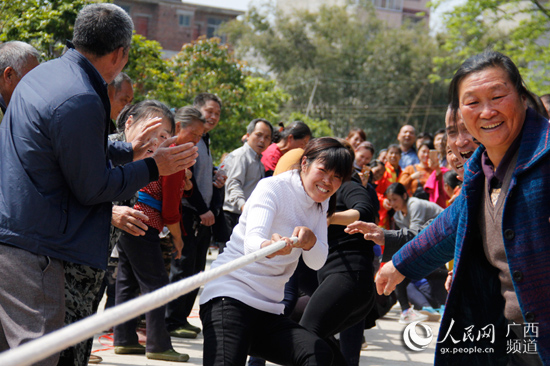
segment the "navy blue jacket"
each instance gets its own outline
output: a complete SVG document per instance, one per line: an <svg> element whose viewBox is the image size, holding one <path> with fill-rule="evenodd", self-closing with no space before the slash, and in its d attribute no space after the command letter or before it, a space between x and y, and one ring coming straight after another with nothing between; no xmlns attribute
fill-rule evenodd
<svg viewBox="0 0 550 366"><path fill-rule="evenodd" d="M415 279L421 278L454 257L454 277L441 325L435 360L435 365L508 365L506 335L508 331L504 314L504 300L501 294L498 270L489 264L484 253L481 237L477 222L485 180L481 165L481 157L486 148L481 145L467 163L463 188L457 200L434 220L432 224L394 255L393 261L397 269L406 276ZM503 210L502 233L508 264L525 323L537 323L538 333L536 340L538 353L545 365L550 365L550 244L550 130L548 121L529 107L523 128L516 166L506 196ZM484 337L472 340L464 336L466 327L474 326L473 334L477 337L482 327L494 326L495 339ZM494 349L493 353L446 353L446 348L467 348Z"/></svg>
<svg viewBox="0 0 550 366"><path fill-rule="evenodd" d="M68 261L100 268L106 268L112 202L130 198L142 187L148 184L157 172L150 168L152 162L140 161L112 169L108 156L118 163L128 161L128 150L121 152L108 144L107 138L110 110L106 84L99 73L88 60L74 49L70 49L65 55L35 68L22 79L14 93L0 129L0 242L18 247L36 253Z"/></svg>

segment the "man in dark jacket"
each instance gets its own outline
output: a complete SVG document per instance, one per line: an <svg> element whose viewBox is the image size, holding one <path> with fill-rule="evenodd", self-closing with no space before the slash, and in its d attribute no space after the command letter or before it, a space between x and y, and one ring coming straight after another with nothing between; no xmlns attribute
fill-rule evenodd
<svg viewBox="0 0 550 366"><path fill-rule="evenodd" d="M107 84L115 78L127 62L133 27L130 17L120 7L110 4L92 4L82 9L75 23L73 45L62 57L39 66L27 74L15 90L0 129L0 279L0 352L62 327L64 311L64 283L63 260L104 269L106 264L112 201L128 199L138 190L161 175L169 175L192 165L197 154L190 144L169 148L175 139L168 139L151 157L115 168L109 158L117 163L128 162L148 152L147 139L125 146L108 144L107 137L110 112ZM42 365L56 365L58 354L38 363Z"/></svg>

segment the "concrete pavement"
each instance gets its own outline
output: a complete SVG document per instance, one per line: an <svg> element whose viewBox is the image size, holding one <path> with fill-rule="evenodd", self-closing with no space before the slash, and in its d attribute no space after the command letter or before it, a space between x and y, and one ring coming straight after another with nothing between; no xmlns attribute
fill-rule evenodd
<svg viewBox="0 0 550 366"><path fill-rule="evenodd" d="M417 352L408 349L403 343L403 332L406 325L398 323L399 315L399 306L397 305L384 317L377 321L376 327L365 331L365 338L369 346L361 352L360 365L379 366L389 365L394 366L402 365L413 366L422 366L433 365L434 355L439 323L431 322L422 322L432 329L434 337L427 349ZM202 344L203 340L202 333L195 339L189 339L171 338L175 350L182 353L186 353L190 355L189 361L185 363L176 363L163 361L149 360L143 355L116 355L113 350L112 343L112 334L102 333L95 336L94 341L93 354L103 357L101 365L108 366L137 365L156 365L160 366L185 365L202 365ZM194 325L201 326L198 314L198 304L196 302L189 321ZM217 252L213 252L208 259L209 264L215 257Z"/></svg>

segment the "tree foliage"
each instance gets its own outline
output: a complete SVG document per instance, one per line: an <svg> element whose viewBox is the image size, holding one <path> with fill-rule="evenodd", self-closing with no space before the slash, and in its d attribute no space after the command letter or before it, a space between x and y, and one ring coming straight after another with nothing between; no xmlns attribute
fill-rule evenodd
<svg viewBox="0 0 550 366"><path fill-rule="evenodd" d="M550 49L549 45L550 37L550 7L547 1L533 0L513 0L509 1L495 0L468 0L463 4L456 7L444 16L446 27L446 31L439 36L445 54L435 59L436 72L445 69L455 70L467 58L488 49L493 49L509 56L518 66L522 75L533 92L542 94L550 92ZM447 0L440 0L433 5L440 6Z"/></svg>
<svg viewBox="0 0 550 366"><path fill-rule="evenodd" d="M303 114L299 112L292 112L288 117L289 123L295 121L301 121L308 125L312 132L313 137L333 136L329 121L312 118Z"/></svg>
<svg viewBox="0 0 550 366"><path fill-rule="evenodd" d="M0 9L0 42L15 40L23 41L31 44L40 51L45 59L50 59L60 55L67 39L72 39L73 27L76 17L81 8L93 1L89 0L23 0L13 1L3 0Z"/></svg>
<svg viewBox="0 0 550 366"><path fill-rule="evenodd" d="M134 34L132 38L132 43L129 53L128 62L124 70L134 82L135 101L141 101L147 99L157 99L169 104L174 99L173 94L177 93L177 86L174 81L175 77L174 73L170 72L169 65L169 61L162 58L162 47L157 41L149 40L139 34Z"/></svg>
<svg viewBox="0 0 550 366"><path fill-rule="evenodd" d="M432 58L438 54L437 44L429 37L426 24L407 24L400 28L390 28L377 18L369 1L360 1L348 6L321 7L317 13L298 11L289 14L269 6L250 9L243 19L234 21L224 27L223 31L228 33L230 42L236 45L237 55L254 57L264 63L279 83L291 96L282 113L287 116L292 112L299 112L315 118L329 121L332 131L339 136L345 136L350 128L356 126L365 129L369 138L380 148L394 141L401 125L408 123L415 125L420 130L432 131L443 125L444 113L446 102L446 89L444 83L437 81L431 84L428 78L432 70Z"/></svg>
<svg viewBox="0 0 550 366"><path fill-rule="evenodd" d="M246 125L254 118L260 117L275 120L281 104L287 99L287 95L271 80L251 75L244 63L236 59L226 45L221 44L219 39L202 39L184 46L179 54L169 60L162 58L162 50L159 43L134 33L128 63L125 69L134 82L135 100L157 99L175 108L191 104L195 96L201 92L209 92L217 94L223 101L222 117L219 126L212 135L214 156L219 158L223 152L232 150L241 145L240 138L246 131ZM67 39L72 39L73 27L78 13L83 6L96 1L86 0L22 0L1 2L0 23L0 41L20 40L33 44L43 55L45 61L60 55Z"/></svg>
<svg viewBox="0 0 550 366"><path fill-rule="evenodd" d="M215 158L219 158L223 152L228 152L240 146L242 135L246 133L246 127L252 119L260 117L275 121L281 105L287 98L286 92L276 86L275 82L262 77L253 76L244 63L234 57L230 49L217 38L206 39L202 38L194 42L184 45L181 51L171 59L161 60L158 45L139 37L134 37L135 45L131 52L137 52L131 58L127 68L129 75L133 76L140 92L139 98L148 98L157 99L175 108L192 104L195 96L202 91L216 94L222 99L223 105L220 123L212 135L212 148Z"/></svg>

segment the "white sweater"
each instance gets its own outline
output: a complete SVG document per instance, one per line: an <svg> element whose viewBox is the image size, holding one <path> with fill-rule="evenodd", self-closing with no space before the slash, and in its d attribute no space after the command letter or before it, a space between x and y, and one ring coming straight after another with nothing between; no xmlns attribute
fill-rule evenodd
<svg viewBox="0 0 550 366"><path fill-rule="evenodd" d="M258 250L263 242L270 239L274 233L290 238L296 226L306 226L317 236L317 243L308 251L296 248L288 255L262 259L206 284L200 299L201 305L216 297L226 296L240 301L256 309L275 314L282 314L285 306L280 303L284 296L284 286L294 272L301 254L305 263L312 269L317 270L322 267L326 260L328 251L326 214L328 207L328 200L322 203L321 207L308 196L303 187L299 174L297 170L261 180L246 203L244 210L224 250L213 263L211 269Z"/></svg>

